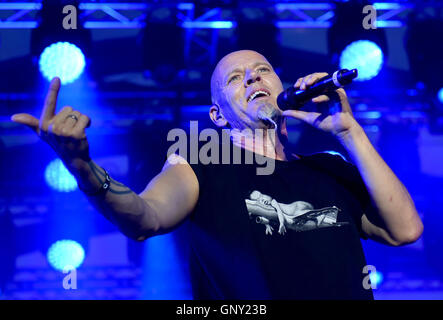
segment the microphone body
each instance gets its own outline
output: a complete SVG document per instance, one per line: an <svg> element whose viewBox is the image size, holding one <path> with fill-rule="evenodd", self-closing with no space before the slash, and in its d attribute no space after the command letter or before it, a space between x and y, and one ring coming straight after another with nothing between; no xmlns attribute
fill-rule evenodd
<svg viewBox="0 0 443 320"><path fill-rule="evenodd" d="M336 90L337 89L352 82L353 79L357 77L358 74L357 69L348 70L346 69L342 69L335 72L331 75L328 75L322 78L312 86L304 90L297 90L296 88L292 87L285 90L277 96L277 103L280 109L283 111L291 109L296 110L300 109L302 105L309 101L313 98L327 92Z"/></svg>

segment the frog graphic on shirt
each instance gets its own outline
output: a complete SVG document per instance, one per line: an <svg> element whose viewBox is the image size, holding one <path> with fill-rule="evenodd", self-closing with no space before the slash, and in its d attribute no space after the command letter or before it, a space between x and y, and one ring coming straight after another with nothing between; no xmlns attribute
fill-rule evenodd
<svg viewBox="0 0 443 320"><path fill-rule="evenodd" d="M337 216L340 209L335 206L316 209L309 203L304 201L296 201L289 204L280 203L271 197L256 190L250 194L250 199L245 199L246 204L249 216L254 217L256 222L265 225L265 233L271 235L274 229L273 226L278 226L278 233L284 235L288 228L297 231L305 231L320 228L336 226L337 227L348 223L346 222L337 223Z"/></svg>

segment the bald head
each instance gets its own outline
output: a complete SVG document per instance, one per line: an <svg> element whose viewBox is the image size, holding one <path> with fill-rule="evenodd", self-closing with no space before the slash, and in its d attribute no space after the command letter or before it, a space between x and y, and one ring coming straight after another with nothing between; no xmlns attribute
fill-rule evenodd
<svg viewBox="0 0 443 320"><path fill-rule="evenodd" d="M239 62L246 62L251 60L249 59L257 59L265 61L269 64L267 60L264 56L257 52L252 50L239 50L230 53L224 56L217 64L212 74L211 79L211 93L212 103L218 105L221 103L220 99L220 95L222 91L222 87L225 76L227 74L231 71L230 68Z"/></svg>
<svg viewBox="0 0 443 320"><path fill-rule="evenodd" d="M277 109L276 97L283 89L281 81L266 58L259 53L251 50L239 50L231 53L223 57L216 66L211 77L211 87L212 105L209 111L210 117L217 126L228 126L242 130L242 128L256 128L264 126L258 115L258 110L265 110ZM252 100L250 98L254 90L260 90L265 93L261 97L255 96Z"/></svg>

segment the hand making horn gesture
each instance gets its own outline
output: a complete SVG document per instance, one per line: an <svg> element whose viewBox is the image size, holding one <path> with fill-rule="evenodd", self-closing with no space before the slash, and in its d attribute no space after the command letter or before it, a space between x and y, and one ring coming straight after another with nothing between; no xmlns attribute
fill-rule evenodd
<svg viewBox="0 0 443 320"><path fill-rule="evenodd" d="M12 115L11 120L17 123L24 124L36 132L39 137L50 145L69 169L75 167L81 161L89 161L89 145L86 136L85 129L90 126L90 118L69 106L65 106L61 111L55 114L56 105L58 93L61 85L60 79L56 77L51 81L48 92L45 99L43 110L39 119L27 113L20 113Z"/></svg>

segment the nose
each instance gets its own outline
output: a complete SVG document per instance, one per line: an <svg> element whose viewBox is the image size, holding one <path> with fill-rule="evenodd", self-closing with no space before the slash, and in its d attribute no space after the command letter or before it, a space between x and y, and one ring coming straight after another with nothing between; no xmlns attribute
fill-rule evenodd
<svg viewBox="0 0 443 320"><path fill-rule="evenodd" d="M245 87L247 87L254 83L258 81L261 81L261 77L254 71L250 71L252 72L247 72L245 79Z"/></svg>

